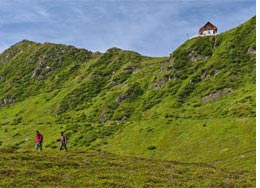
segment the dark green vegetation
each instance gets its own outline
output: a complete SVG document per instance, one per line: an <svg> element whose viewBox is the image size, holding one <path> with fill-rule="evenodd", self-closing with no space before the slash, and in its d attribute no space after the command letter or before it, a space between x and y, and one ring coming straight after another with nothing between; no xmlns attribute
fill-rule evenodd
<svg viewBox="0 0 260 188"><path fill-rule="evenodd" d="M160 187L171 188L176 187L180 188L195 187L212 187L216 188L221 187L253 187L249 172L232 172L228 170L215 168L214 166L203 164L194 164L155 160L146 159L134 157L120 157L105 152L83 151L63 153L51 152L38 153L32 152L19 152L10 154L10 150L0 150L1 154L0 163L0 187L41 187L45 188L54 187L62 187L66 188L77 187L106 188L110 187L117 188L145 188L152 187L156 188Z"/></svg>
<svg viewBox="0 0 260 188"><path fill-rule="evenodd" d="M214 169L212 176L208 175L208 183L216 175L223 184L226 180L222 179L225 175L219 172L227 173L229 178L238 187L255 186L255 105L256 59L255 55L256 43L255 17L236 28L216 36L199 37L188 40L168 57L155 58L143 56L135 52L112 48L103 53L93 53L89 51L69 46L47 43L41 44L25 40L12 46L0 55L0 148L13 148L18 151L17 157L28 155L33 158L33 154L24 152L33 149L35 129L40 130L44 135L44 150L48 150L47 158L52 164L51 152L58 147L57 139L60 131L65 131L69 138L69 148L73 150L94 150L111 152L124 158L116 157L119 162L127 156L144 157L141 161L150 165L154 164L169 163L155 160L167 160L180 161L179 165L191 163L203 163L212 164L214 168L203 167L202 171L209 172ZM241 173L239 181L246 184L239 184L232 172ZM93 153L98 159L102 156L102 152ZM135 180L144 186L147 180ZM231 185L217 184L221 187L232 187ZM190 177L188 170L183 176ZM157 185L168 187L167 183ZM196 165L188 168L195 170ZM127 178L133 177L126 173ZM71 153L72 158L77 154ZM154 174L149 174L151 179Z"/></svg>

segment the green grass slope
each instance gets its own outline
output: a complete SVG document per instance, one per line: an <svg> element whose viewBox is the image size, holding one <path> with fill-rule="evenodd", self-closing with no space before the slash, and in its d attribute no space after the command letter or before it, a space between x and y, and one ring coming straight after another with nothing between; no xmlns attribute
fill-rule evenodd
<svg viewBox="0 0 260 188"><path fill-rule="evenodd" d="M142 112L142 118L137 121L133 121L130 126L119 132L103 148L106 150L118 153L144 156L156 158L171 159L192 162L211 162L221 166L242 169L255 169L255 73L255 18L252 19L240 26L227 32L221 34L214 37L199 37L191 39L185 43L173 53L164 65L164 69L161 74L156 75L157 80L168 80L152 97L145 96L143 101L147 101L156 99L161 101L148 110Z"/></svg>
<svg viewBox="0 0 260 188"><path fill-rule="evenodd" d="M57 140L60 131L65 131L69 138L69 148L75 150L82 150L91 149L111 152L124 156L131 155L153 159L173 160L191 163L210 163L216 166L228 168L235 170L248 170L253 173L255 169L255 95L256 37L255 16L243 24L229 31L215 36L199 37L188 40L168 57L155 58L143 56L135 52L112 48L103 53L95 52L59 44L45 43L41 44L26 40L19 42L0 54L0 148L7 148L11 147L20 150L33 150L35 129L40 130L44 135L44 150L55 150L58 146Z"/></svg>

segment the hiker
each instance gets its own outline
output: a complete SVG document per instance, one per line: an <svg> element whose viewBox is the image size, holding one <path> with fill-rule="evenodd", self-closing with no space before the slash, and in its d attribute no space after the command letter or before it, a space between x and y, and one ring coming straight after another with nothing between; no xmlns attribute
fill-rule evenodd
<svg viewBox="0 0 260 188"><path fill-rule="evenodd" d="M62 150L63 148L64 146L64 148L67 152L67 139L66 135L62 132L61 131L60 144L59 150Z"/></svg>
<svg viewBox="0 0 260 188"><path fill-rule="evenodd" d="M43 136L37 129L36 134L36 150L40 149L41 151L42 149Z"/></svg>

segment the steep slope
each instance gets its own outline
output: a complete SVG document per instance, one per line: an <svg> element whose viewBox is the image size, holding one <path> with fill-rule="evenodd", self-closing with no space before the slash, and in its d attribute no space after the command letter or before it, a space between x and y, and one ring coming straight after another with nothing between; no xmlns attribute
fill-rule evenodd
<svg viewBox="0 0 260 188"><path fill-rule="evenodd" d="M110 151L126 154L148 156L156 158L171 159L193 162L199 161L204 162L213 162L225 166L231 166L235 168L247 168L252 169L255 165L255 48L255 18L252 19L238 27L229 31L213 37L194 38L186 42L172 54L165 64L161 74L156 75L157 85L163 83L159 90L151 97L144 98L152 101L156 98L160 102L149 110L143 112L143 117L141 121L134 122L121 133L117 134L109 143L105 148Z"/></svg>
<svg viewBox="0 0 260 188"><path fill-rule="evenodd" d="M255 17L240 26L217 36L199 37L188 40L168 57L155 58L151 57L145 57L135 52L112 48L103 53L93 52L69 46L47 43L42 44L24 40L0 54L0 111L1 143L2 147L14 146L20 149L32 149L35 129L39 129L45 136L45 149L57 148L56 140L61 130L65 130L69 138L70 148L77 149L100 149L124 155L134 155L171 160L179 160L185 162L211 162L217 165L251 170L255 168L255 48Z"/></svg>

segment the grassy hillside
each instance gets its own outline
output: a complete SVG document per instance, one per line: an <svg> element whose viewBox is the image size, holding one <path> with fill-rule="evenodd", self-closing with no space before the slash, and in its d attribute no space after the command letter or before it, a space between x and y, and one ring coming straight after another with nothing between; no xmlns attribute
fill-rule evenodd
<svg viewBox="0 0 260 188"><path fill-rule="evenodd" d="M160 102L148 110L142 113L142 117L140 121L133 121L130 126L115 135L103 149L123 154L128 154L167 159L171 159L192 162L212 162L218 165L240 169L242 168L251 169L255 169L255 44L255 17L244 24L232 30L213 37L194 38L188 41L175 51L171 55L164 68L164 72L156 76L158 80L167 80L167 83L160 88L152 98L144 98L154 101L155 96Z"/></svg>
<svg viewBox="0 0 260 188"><path fill-rule="evenodd" d="M0 54L0 148L14 148L20 150L33 150L35 129L40 130L44 135L44 150L56 150L58 146L57 140L60 131L65 131L69 138L69 149L74 150L101 150L115 153L122 156L127 156L131 155L153 159L181 161L187 163L210 163L218 167L223 167L233 170L247 170L254 174L255 168L255 89L256 75L255 70L256 62L255 51L256 47L255 17L234 29L215 36L199 37L188 40L168 57L155 58L143 56L135 52L112 48L103 53L94 53L87 50L59 44L45 43L41 44L26 40L19 42Z"/></svg>

